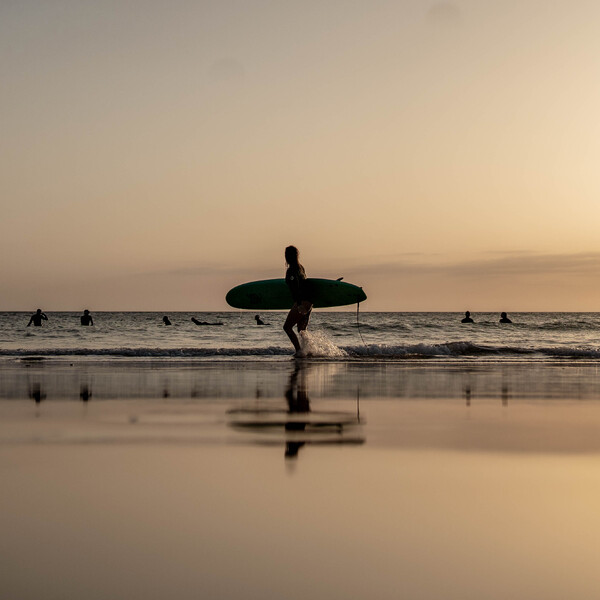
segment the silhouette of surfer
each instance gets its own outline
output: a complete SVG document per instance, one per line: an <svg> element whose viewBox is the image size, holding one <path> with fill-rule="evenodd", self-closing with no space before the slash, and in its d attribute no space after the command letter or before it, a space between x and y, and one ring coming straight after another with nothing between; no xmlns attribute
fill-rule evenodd
<svg viewBox="0 0 600 600"><path fill-rule="evenodd" d="M219 326L224 324L221 322L215 322L213 323L204 321L200 321L194 317L192 317L191 320L195 325L199 326L203 325L214 326Z"/></svg>
<svg viewBox="0 0 600 600"><path fill-rule="evenodd" d="M265 325L265 324L261 319L259 315L257 315L255 316L256 324L259 325Z"/></svg>
<svg viewBox="0 0 600 600"><path fill-rule="evenodd" d="M302 352L298 337L292 328L296 326L299 333L307 329L312 309L312 302L310 298L306 281L307 277L303 266L299 262L299 250L294 246L288 246L285 250L285 258L287 267L285 280L290 290L294 303L289 312L283 327L284 330L290 339L296 351L296 356L302 356Z"/></svg>
<svg viewBox="0 0 600 600"><path fill-rule="evenodd" d="M27 326L28 328L33 322L34 326L41 326L42 324L42 320L48 320L48 317L43 313L41 309L38 308L35 314L33 314L30 318L30 320Z"/></svg>
<svg viewBox="0 0 600 600"><path fill-rule="evenodd" d="M474 323L473 319L470 316L471 312L467 311L465 313L465 319L464 317L461 321L461 323Z"/></svg>
<svg viewBox="0 0 600 600"><path fill-rule="evenodd" d="M507 313L506 312L502 312L500 316L501 317L499 321L501 323L512 323L512 321L507 317Z"/></svg>
<svg viewBox="0 0 600 600"><path fill-rule="evenodd" d="M94 325L92 316L90 315L90 311L86 309L85 308L84 313L80 318L80 321L82 326L92 326Z"/></svg>
<svg viewBox="0 0 600 600"><path fill-rule="evenodd" d="M163 316L162 320L165 326L170 326L172 324L170 320L169 321L169 317L165 315L166 316Z"/></svg>

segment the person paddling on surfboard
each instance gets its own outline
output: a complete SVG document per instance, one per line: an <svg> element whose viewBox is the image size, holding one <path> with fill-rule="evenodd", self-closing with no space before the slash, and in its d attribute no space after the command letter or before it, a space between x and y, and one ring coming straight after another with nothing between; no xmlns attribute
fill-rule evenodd
<svg viewBox="0 0 600 600"><path fill-rule="evenodd" d="M307 288L306 281L307 277L304 268L299 262L299 250L294 246L288 246L285 250L285 257L287 268L285 279L287 285L290 290L294 303L285 321L283 328L294 346L297 356L301 356L301 347L297 336L293 329L296 324L299 333L307 329L312 309L312 305Z"/></svg>

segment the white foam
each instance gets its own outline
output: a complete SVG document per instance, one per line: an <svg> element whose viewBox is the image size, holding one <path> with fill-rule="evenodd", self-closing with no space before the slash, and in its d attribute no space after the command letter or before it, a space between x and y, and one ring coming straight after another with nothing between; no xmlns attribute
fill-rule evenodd
<svg viewBox="0 0 600 600"><path fill-rule="evenodd" d="M301 347L301 351L304 356L317 357L324 357L339 358L346 357L347 353L343 350L335 345L323 332L319 331L308 332L303 330L299 335L299 339Z"/></svg>

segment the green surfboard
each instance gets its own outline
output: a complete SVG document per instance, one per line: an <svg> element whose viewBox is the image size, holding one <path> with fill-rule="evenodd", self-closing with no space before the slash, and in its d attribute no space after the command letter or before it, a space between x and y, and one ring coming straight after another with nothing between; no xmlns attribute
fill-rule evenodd
<svg viewBox="0 0 600 600"><path fill-rule="evenodd" d="M250 282L236 286L227 293L226 300L229 305L235 308L258 310L289 310L293 304L293 299L284 278ZM364 301L367 297L362 288L355 285L335 280L312 278L307 278L306 283L308 292L315 308L334 307L355 304Z"/></svg>

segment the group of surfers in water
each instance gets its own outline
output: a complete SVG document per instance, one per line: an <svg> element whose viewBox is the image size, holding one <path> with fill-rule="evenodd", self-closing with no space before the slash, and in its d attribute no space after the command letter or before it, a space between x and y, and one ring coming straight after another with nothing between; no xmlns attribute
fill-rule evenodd
<svg viewBox="0 0 600 600"><path fill-rule="evenodd" d="M48 321L48 317L39 307L36 312L31 316L27 326L28 327L33 324L35 326L41 326L43 321ZM94 322L89 310L85 309L83 314L80 318L81 326L93 326ZM200 321L192 316L191 321L196 325L213 325L211 326L223 325L223 322L210 322ZM165 315L162 319L164 325L172 325L169 317Z"/></svg>
<svg viewBox="0 0 600 600"><path fill-rule="evenodd" d="M43 321L48 321L48 317L42 310L38 308L36 312L31 316L27 326L28 327L33 324L35 326L41 326ZM90 311L86 309L83 314L80 318L81 326L87 326L94 325L92 315L91 317Z"/></svg>
<svg viewBox="0 0 600 600"><path fill-rule="evenodd" d="M287 246L284 253L286 268L285 281L290 291L293 300L293 304L284 323L283 328L293 345L297 355L302 355L302 350L299 338L307 329L312 311L313 305L306 282L307 278L304 267L299 261L299 250L294 246ZM39 309L31 316L28 326L32 323L36 326L41 326L43 321L49 318ZM93 325L93 320L87 308L81 318L81 326ZM220 322L212 323L198 320L192 316L191 321L197 325L224 325ZM465 317L460 323L474 323L470 312L466 310ZM501 313L500 323L512 323L505 312ZM266 325L259 315L255 315L256 325ZM162 320L167 327L172 324L169 318L166 314ZM293 330L295 326L298 333Z"/></svg>
<svg viewBox="0 0 600 600"><path fill-rule="evenodd" d="M471 315L470 311L466 311L465 313L465 317L461 320L461 323L474 323L474 321L471 317ZM500 316L499 324L500 323L512 323L512 320L509 319L506 312L502 312Z"/></svg>
<svg viewBox="0 0 600 600"><path fill-rule="evenodd" d="M286 283L290 290L293 300L293 305L286 318L283 328L290 339L297 354L301 354L301 347L298 336L307 329L313 306L309 296L306 284L306 271L299 261L299 250L294 246L288 246L285 250L286 273L285 278ZM48 317L41 309L37 309L36 313L32 315L28 325L41 326L43 321L47 321ZM81 317L81 325L86 326L94 324L90 312L86 309ZM191 321L196 325L224 325L220 322L204 322L192 317ZM172 325L169 315L165 315L162 319L164 326ZM261 319L259 315L255 315L256 325L269 325ZM293 327L297 327L298 335L294 332Z"/></svg>

